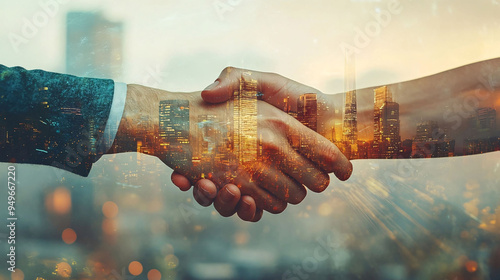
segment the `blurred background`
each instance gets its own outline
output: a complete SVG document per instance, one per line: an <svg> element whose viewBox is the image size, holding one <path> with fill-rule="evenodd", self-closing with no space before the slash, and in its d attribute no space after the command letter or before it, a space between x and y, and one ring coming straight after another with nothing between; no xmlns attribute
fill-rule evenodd
<svg viewBox="0 0 500 280"><path fill-rule="evenodd" d="M88 179L50 167L17 164L17 273L7 272L7 227L0 229L0 244L4 266L0 270L0 279L347 279L500 279L500 153L494 152L475 156L436 159L392 160L356 160L351 180L342 183L332 176L330 187L322 194L310 193L301 205L291 206L281 215L266 214L256 225L240 221L237 217L222 218L213 209L197 206L191 194L178 191L170 182L171 170L154 157L132 153L105 156L94 165ZM142 1L88 0L84 1L50 0L33 1L21 0L3 5L1 20L0 64L92 77L112 78L116 81L141 84L173 91L201 90L215 79L224 67L229 66L276 72L330 94L344 91L344 50L356 51L356 81L359 88L386 84L423 77L466 64L497 57L500 53L500 2L496 0L398 0L307 1L286 0L266 1L262 0ZM0 201L0 220L7 221L7 200ZM7 164L1 163L0 182L7 182ZM498 112L500 104L492 104Z"/></svg>

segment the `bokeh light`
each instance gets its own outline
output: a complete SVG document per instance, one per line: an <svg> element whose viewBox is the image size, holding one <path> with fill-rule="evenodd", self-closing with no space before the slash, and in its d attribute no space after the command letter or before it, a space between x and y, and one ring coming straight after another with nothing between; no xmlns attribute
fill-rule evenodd
<svg viewBox="0 0 500 280"><path fill-rule="evenodd" d="M234 236L234 238L235 244L239 245L243 245L248 243L250 236L247 231L238 231Z"/></svg>
<svg viewBox="0 0 500 280"><path fill-rule="evenodd" d="M177 267L179 263L179 262L178 258L175 255L171 254L166 256L165 259L166 264L169 269L173 269Z"/></svg>
<svg viewBox="0 0 500 280"><path fill-rule="evenodd" d="M141 263L137 261L132 261L129 265L128 267L129 271L132 275L137 276L141 274L143 270L143 267Z"/></svg>
<svg viewBox="0 0 500 280"><path fill-rule="evenodd" d="M66 228L62 233L62 240L67 244L71 244L75 242L77 238L77 234L76 233L73 229L69 228Z"/></svg>
<svg viewBox="0 0 500 280"><path fill-rule="evenodd" d="M64 262L61 262L56 265L56 271L58 275L64 278L68 278L71 277L72 269L70 265L68 263Z"/></svg>
<svg viewBox="0 0 500 280"><path fill-rule="evenodd" d="M325 203L327 202L320 204L317 211L319 215L324 216L329 216L333 211L333 206L329 203Z"/></svg>
<svg viewBox="0 0 500 280"><path fill-rule="evenodd" d="M466 270L470 273L473 273L477 271L478 267L478 266L477 262L470 260L466 262L465 265Z"/></svg>
<svg viewBox="0 0 500 280"><path fill-rule="evenodd" d="M64 187L59 187L52 192L47 195L45 201L45 205L48 211L60 215L68 214L71 209L72 204L71 199L71 195L68 189Z"/></svg>
<svg viewBox="0 0 500 280"><path fill-rule="evenodd" d="M156 269L151 269L148 273L147 275L148 279L149 280L161 280L161 275L160 271L159 271Z"/></svg>
<svg viewBox="0 0 500 280"><path fill-rule="evenodd" d="M14 272L11 273L11 279L14 280L24 280L24 273L21 269L17 268L16 268Z"/></svg>
<svg viewBox="0 0 500 280"><path fill-rule="evenodd" d="M119 211L119 209L115 202L109 201L108 201L104 203L102 207L102 211L105 217L108 218L113 218L117 216Z"/></svg>

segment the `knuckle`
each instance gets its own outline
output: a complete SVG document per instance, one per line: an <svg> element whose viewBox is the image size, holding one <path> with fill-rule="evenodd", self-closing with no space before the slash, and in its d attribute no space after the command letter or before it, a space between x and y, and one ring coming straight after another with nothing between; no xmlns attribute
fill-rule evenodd
<svg viewBox="0 0 500 280"><path fill-rule="evenodd" d="M274 154L280 152L281 148L280 146L276 141L272 141L272 139L270 140L263 141L262 146L265 151L270 154Z"/></svg>
<svg viewBox="0 0 500 280"><path fill-rule="evenodd" d="M265 120L267 124L277 131L283 132L287 130L289 126L289 123L287 119L282 115L280 116L276 115L272 115Z"/></svg>
<svg viewBox="0 0 500 280"><path fill-rule="evenodd" d="M236 68L232 66L228 66L224 68L222 72L223 73L230 73Z"/></svg>
<svg viewBox="0 0 500 280"><path fill-rule="evenodd" d="M224 68L221 74L228 75L234 75L232 74L237 73L241 72L241 69L233 66L228 66Z"/></svg>
<svg viewBox="0 0 500 280"><path fill-rule="evenodd" d="M332 144L330 143L324 147L323 151L321 151L322 155L320 158L322 165L323 169L329 173L333 172L334 170L334 166L337 160L340 156L340 151Z"/></svg>

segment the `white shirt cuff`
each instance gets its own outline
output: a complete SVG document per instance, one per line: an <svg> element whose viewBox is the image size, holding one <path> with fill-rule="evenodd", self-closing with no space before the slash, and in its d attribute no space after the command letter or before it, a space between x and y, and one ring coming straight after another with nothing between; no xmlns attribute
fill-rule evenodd
<svg viewBox="0 0 500 280"><path fill-rule="evenodd" d="M115 82L114 85L114 91L111 109L106 125L103 136L103 141L100 142L101 146L98 150L106 153L111 147L114 141L123 113L126 99L127 91L127 84L123 83Z"/></svg>

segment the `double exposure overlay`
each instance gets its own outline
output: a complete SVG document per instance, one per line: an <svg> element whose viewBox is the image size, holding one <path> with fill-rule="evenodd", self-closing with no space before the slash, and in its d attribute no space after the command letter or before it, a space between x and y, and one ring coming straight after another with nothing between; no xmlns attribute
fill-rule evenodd
<svg viewBox="0 0 500 280"><path fill-rule="evenodd" d="M0 48L0 220L0 280L64 280L257 279L489 280L500 279L500 28L498 1L397 0L307 1L145 1L97 1L23 0L8 5L0 31L5 39ZM216 206L201 206L197 191L182 192L171 182L172 171L186 177L193 186L202 179L213 181L219 193L228 182L236 185L243 196L252 197L257 208L264 213L258 223L244 221L237 214L223 218ZM109 117L117 112L112 102L121 83L126 103L116 122ZM207 92L224 92L222 99L207 102ZM217 83L200 92L220 74Z"/></svg>

